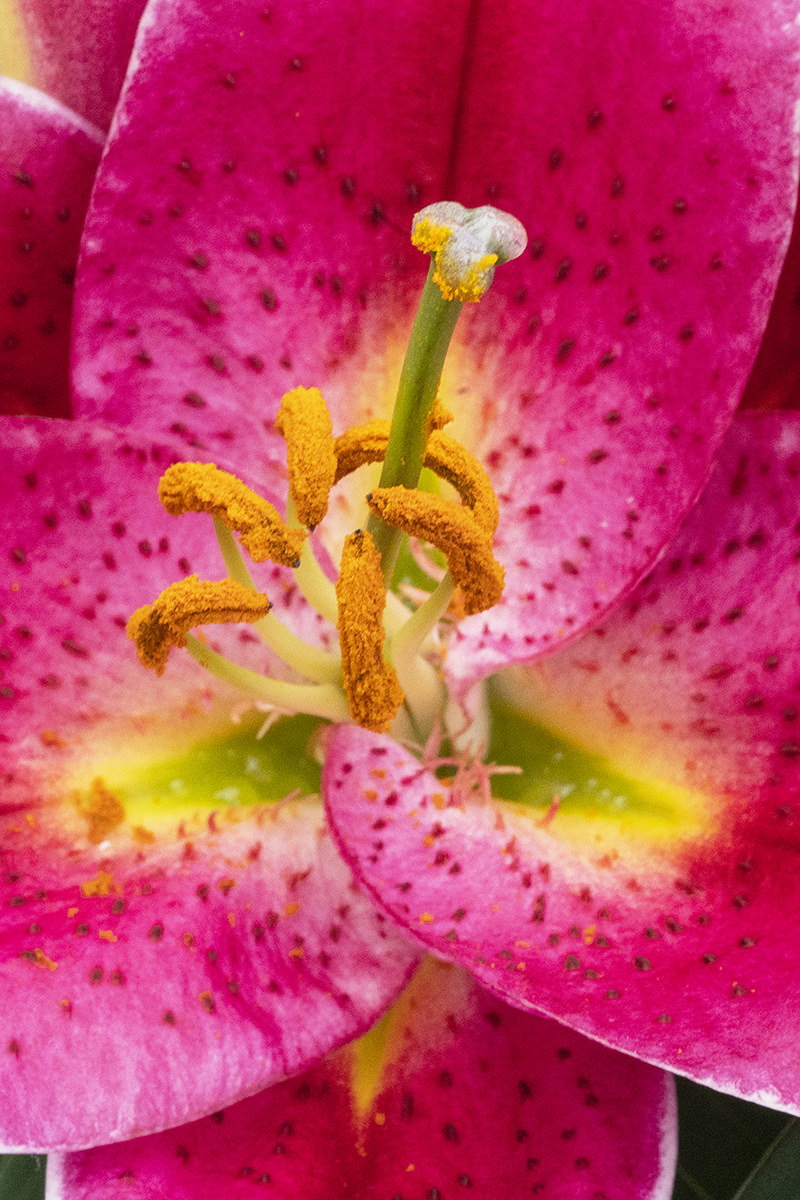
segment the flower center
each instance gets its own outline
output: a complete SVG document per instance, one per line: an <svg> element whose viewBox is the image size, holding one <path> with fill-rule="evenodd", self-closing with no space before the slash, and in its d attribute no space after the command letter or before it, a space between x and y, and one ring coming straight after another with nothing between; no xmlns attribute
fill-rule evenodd
<svg viewBox="0 0 800 1200"><path fill-rule="evenodd" d="M127 628L142 664L162 674L172 647L183 647L208 670L279 712L311 714L334 721L351 720L369 730L427 738L445 705L436 629L460 589L460 611L469 616L495 605L503 593L503 568L493 556L492 541L498 522L498 506L491 484L479 461L442 429L452 418L436 398L444 360L463 301L478 301L491 283L495 265L518 256L525 247L525 232L514 218L491 208L469 210L445 201L425 209L414 217L412 242L433 257L400 379L392 421L374 420L334 436L326 403L317 388L296 387L283 397L275 425L286 443L289 496L286 517L234 476L211 464L182 462L170 466L158 484L162 506L174 516L189 512L211 514L228 576L220 581L202 580L195 575L174 584L131 616ZM331 488L361 465L383 462L379 485L365 496L370 513L367 527L347 535L335 586L315 559L308 534L325 519ZM269 598L255 586L241 548L254 563L272 562L294 570L296 583L311 606L339 629L339 648L333 652L305 644L272 614ZM288 682L264 676L230 661L190 633L197 625L249 622L266 644L307 682ZM399 551L406 536L428 544L448 563L445 575L415 609L391 590ZM458 501L418 488L423 466L454 488Z"/></svg>

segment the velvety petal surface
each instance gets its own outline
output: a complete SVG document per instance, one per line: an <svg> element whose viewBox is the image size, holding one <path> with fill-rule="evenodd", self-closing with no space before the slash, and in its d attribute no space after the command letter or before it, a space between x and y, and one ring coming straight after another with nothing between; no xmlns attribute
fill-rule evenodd
<svg viewBox="0 0 800 1200"><path fill-rule="evenodd" d="M0 80L0 276L3 282L0 313L0 413L34 413L65 417L69 412L68 365L73 287L80 235L103 140L99 131L46 95L7 78Z"/></svg>
<svg viewBox="0 0 800 1200"><path fill-rule="evenodd" d="M474 768L447 785L390 740L343 728L332 739L323 784L330 814L343 853L389 915L435 952L460 963L513 1004L542 1010L607 1043L727 1091L798 1112L796 960L798 837L798 522L797 478L800 471L800 421L763 413L738 420L705 494L660 565L608 622L541 666L510 675L502 690L524 716L495 705L495 736L488 757L522 772L494 778L491 800L488 773Z"/></svg>
<svg viewBox="0 0 800 1200"><path fill-rule="evenodd" d="M509 4L396 5L383 0L324 9L312 2L264 7L258 0L154 0L144 20L88 222L79 286L74 385L79 412L178 434L212 457L219 446L246 470L283 455L272 424L280 394L293 384L323 386L337 428L390 408L424 266L407 241L411 212L436 198L505 205L528 225L530 252L503 270L482 309L468 312L441 394L459 416L454 428L482 453L502 500L499 550L509 577L503 606L465 626L448 662L452 675L469 676L534 656L595 618L647 567L700 487L754 357L788 235L796 188L793 113L799 80L795 0L697 5L692 0L599 7L538 0ZM339 525L352 528L363 520L363 503L352 495L339 509Z"/></svg>
<svg viewBox="0 0 800 1200"><path fill-rule="evenodd" d="M108 128L121 88L131 51L135 34L146 0L72 0L67 4L54 0L19 0L22 24L26 38L31 74L37 85L104 130Z"/></svg>
<svg viewBox="0 0 800 1200"><path fill-rule="evenodd" d="M154 485L172 455L167 448L77 423L7 418L0 429L4 579L0 615L0 706L3 712L0 817L0 1082L0 1139L6 1147L79 1147L126 1137L196 1118L293 1072L367 1028L401 988L416 960L415 952L355 888L324 827L315 744L318 721L283 720L258 741L262 716L178 651L161 680L141 667L123 629L130 611L191 571L212 579L224 574L207 517L170 518L159 508ZM227 642L209 628L210 642L262 668L269 661L248 630L230 626ZM278 611L299 607L290 582L268 579Z"/></svg>
<svg viewBox="0 0 800 1200"><path fill-rule="evenodd" d="M121 1188L131 1200L167 1195L178 1200L228 1200L251 1195L259 1185L281 1200L319 1200L352 1195L369 1200L393 1196L411 1200L467 1194L485 1200L540 1195L551 1200L596 1200L600 1195L652 1200L669 1197L675 1153L675 1112L671 1080L653 1068L617 1055L550 1021L509 1008L453 966L429 959L385 1020L362 1040L338 1051L297 1079L277 1085L213 1117L158 1135L49 1161L47 1200L116 1200Z"/></svg>

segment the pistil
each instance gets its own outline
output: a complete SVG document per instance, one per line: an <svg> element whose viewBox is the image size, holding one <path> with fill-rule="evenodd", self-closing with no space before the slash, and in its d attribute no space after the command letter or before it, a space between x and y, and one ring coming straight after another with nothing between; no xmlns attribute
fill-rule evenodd
<svg viewBox="0 0 800 1200"><path fill-rule="evenodd" d="M490 284L496 265L523 252L525 233L515 219L488 207L471 211L448 202L429 207L414 218L413 243L433 256L402 373L392 421L374 420L334 436L329 411L318 389L297 387L284 395L275 423L286 444L289 485L286 518L236 477L208 463L176 463L167 470L158 489L163 507L173 515L191 512L211 514L228 578L214 582L190 578L175 584L132 616L127 627L142 663L162 673L172 646L184 647L208 671L279 712L304 712L334 721L349 720L376 732L406 730L423 743L451 713L440 666L445 642L434 632L447 612L471 615L491 607L501 598L505 572L493 555L492 542L498 521L498 502L480 462L442 429L452 418L437 398L444 359L462 305L480 299ZM327 515L330 488L362 465L383 461L380 484L366 498L370 511L368 526L346 536L336 585L317 562L308 534ZM256 563L270 561L293 570L295 582L311 606L338 629L338 650L307 645L270 613L269 599L257 590L241 549ZM197 625L247 621L271 650L309 683L276 681L234 663L188 632ZM390 591L400 545L408 535L437 548L447 558L448 572L411 614L407 600ZM459 497L455 501L417 488L423 465L452 487ZM388 637L385 625L387 600L392 602ZM459 587L464 601L452 603Z"/></svg>
<svg viewBox="0 0 800 1200"><path fill-rule="evenodd" d="M489 206L468 210L454 201L432 204L415 215L412 226L412 242L432 258L402 371L379 487L383 489L399 486L416 489L432 424L430 415L436 400L445 358L463 303L479 301L492 282L495 265L520 256L528 242L523 226L513 217ZM399 530L386 525L373 513L367 526L381 554L384 585L390 588L402 536Z"/></svg>

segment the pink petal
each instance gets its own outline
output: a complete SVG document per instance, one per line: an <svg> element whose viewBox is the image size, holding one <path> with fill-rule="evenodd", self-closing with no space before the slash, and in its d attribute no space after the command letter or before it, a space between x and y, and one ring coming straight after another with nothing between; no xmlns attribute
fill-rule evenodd
<svg viewBox="0 0 800 1200"><path fill-rule="evenodd" d="M358 892L326 833L316 790L313 761L304 753L309 735L287 744L282 760L254 738L262 716L244 712L238 727L232 721L242 700L178 652L161 681L140 667L123 628L130 611L191 570L215 579L222 573L207 517L172 519L160 510L154 486L171 453L163 447L74 423L7 419L3 425L2 553L8 580L0 617L0 704L4 712L0 872L0 1074L2 1143L15 1147L77 1147L128 1137L195 1118L290 1074L368 1027L399 990L416 960L415 953ZM232 626L219 644L264 666L265 656Z"/></svg>
<svg viewBox="0 0 800 1200"><path fill-rule="evenodd" d="M3 315L0 324L0 413L37 413L61 417L69 414L68 362L73 286L80 234L102 145L101 133L48 97L10 79L0 81L0 126L2 130L3 172L0 178L0 275L3 280Z"/></svg>
<svg viewBox="0 0 800 1200"><path fill-rule="evenodd" d="M137 26L146 0L71 0L67 5L60 0L20 0L19 4L32 60L32 71L37 85L103 129L107 129L119 95L130 55Z"/></svg>
<svg viewBox="0 0 800 1200"><path fill-rule="evenodd" d="M443 195L504 204L527 222L532 242L525 258L504 268L487 303L469 314L443 390L465 436L480 448L504 502L498 546L509 575L503 606L466 626L448 661L459 679L534 656L596 618L645 570L692 500L704 478L754 357L789 232L796 187L793 114L798 82L795 2L704 5L678 0L641 19L641 7L549 4L398 6L376 0L356 8L265 10L260 0L237 5L161 0L152 6L101 175L88 228L79 301L74 382L80 411L163 431L176 425L213 455L222 444L241 468L258 471L265 456L283 460L271 423L280 394L295 383L323 385L339 429L367 413L388 411L424 267L406 235L412 210Z"/></svg>
<svg viewBox="0 0 800 1200"><path fill-rule="evenodd" d="M514 793L513 780L495 779L495 794L519 797L515 804L455 789L448 804L447 788L390 740L343 728L335 733L326 765L324 789L336 835L356 874L392 917L432 950L461 964L509 1002L549 1013L593 1037L724 1090L795 1112L800 1110L796 1055L798 1016L794 946L799 918L797 682L799 677L796 477L800 471L800 423L765 414L738 421L703 499L655 572L608 622L535 670L509 678L505 691L528 713L517 734L519 762L530 764L524 791Z"/></svg>
<svg viewBox="0 0 800 1200"><path fill-rule="evenodd" d="M434 14L429 5L373 3L348 20L342 8L271 10L256 0L237 4L158 0L151 8L111 141L87 229L74 380L80 411L163 430L178 422L214 454L220 446L241 470L259 470L268 451L282 464L285 450L271 424L282 393L296 383L323 384L338 428L369 411L388 410L426 264L409 240L411 214L442 191L460 80L446 64L459 59L466 31L466 0ZM431 75L429 49L434 39L442 48L441 70ZM160 98L172 97L166 114Z"/></svg>
<svg viewBox="0 0 800 1200"><path fill-rule="evenodd" d="M698 491L755 358L788 237L796 196L794 112L797 77L796 5L702 5L686 0L650 7L644 20L640 6L552 3L536 4L536 36L527 6L510 5L498 21L495 5L480 5L466 75L462 144L455 190L477 204L490 192L527 225L532 259L522 281L504 269L469 334L459 382L483 400L480 440L497 491L508 499L496 544L508 574L504 605L463 625L447 659L451 675L469 678L546 651L598 618L648 565ZM483 373L477 388L470 369L479 361Z"/></svg>
<svg viewBox="0 0 800 1200"><path fill-rule="evenodd" d="M670 1195L675 1153L675 1115L671 1080L655 1070L611 1052L551 1022L511 1009L482 990L466 974L430 959L380 1030L332 1055L298 1079L280 1084L214 1117L160 1135L51 1160L48 1168L62 1200L116 1200L122 1185L129 1200L161 1195L197 1200L251 1196L259 1183L284 1200L329 1200L338 1196L434 1198L468 1194L477 1200L545 1194L556 1200L594 1200L602 1194L654 1200ZM359 1095L354 1085L358 1064L374 1073Z"/></svg>

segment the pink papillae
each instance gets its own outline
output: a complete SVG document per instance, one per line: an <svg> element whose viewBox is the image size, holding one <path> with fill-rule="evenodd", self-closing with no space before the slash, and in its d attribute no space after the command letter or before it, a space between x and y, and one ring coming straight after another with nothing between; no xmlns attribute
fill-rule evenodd
<svg viewBox="0 0 800 1200"><path fill-rule="evenodd" d="M325 829L319 800L298 796L282 802L281 769L259 772L258 714L248 715L240 694L210 678L184 654L178 654L161 681L140 666L124 628L130 611L191 570L211 579L223 574L206 516L168 517L157 503L157 479L175 452L161 445L83 424L10 419L3 424L4 478L0 522L11 586L2 600L2 801L0 805L0 1084L3 1096L0 1139L8 1147L74 1147L128 1137L196 1118L289 1074L366 1029L402 986L418 956L356 890ZM253 796L237 804L239 777L180 786L194 752L220 745L237 729L232 719L248 720ZM265 570L265 585L278 611L314 628L283 569ZM247 631L236 628L209 640L264 671L276 665ZM136 770L176 759L173 775L135 790Z"/></svg>
<svg viewBox="0 0 800 1200"><path fill-rule="evenodd" d="M95 192L79 283L74 385L78 412L179 436L211 457L223 450L254 475L284 454L272 422L282 393L293 384L320 386L332 408L336 433L366 413L388 413L425 265L407 241L412 213L435 198L502 205L526 223L531 244L523 258L502 268L486 301L466 314L441 393L493 478L502 505L497 550L508 572L504 602L463 625L447 666L459 680L538 655L600 617L650 564L697 494L738 398L759 342L789 231L796 190L796 144L791 119L799 74L794 2L697 5L689 0L656 6L643 22L640 6L543 3L396 5L374 0L343 19L338 7L157 0L148 12ZM352 506L339 513L340 534L359 517Z"/></svg>
<svg viewBox="0 0 800 1200"><path fill-rule="evenodd" d="M50 98L10 79L0 80L0 122L3 168L0 178L0 275L3 287L3 306L0 321L0 413L32 413L51 416L69 415L68 362L73 290L79 240L102 144L102 133Z"/></svg>
<svg viewBox="0 0 800 1200"><path fill-rule="evenodd" d="M800 461L800 421L765 414L739 418L703 498L658 568L606 622L547 663L521 673L504 688L531 720L529 736L536 739L536 722L564 738L564 793L549 811L446 792L448 788L395 743L359 730L337 729L328 754L323 781L329 815L343 855L386 913L425 946L471 970L485 985L514 1004L543 1011L611 1045L719 1088L796 1112L800 1105L794 1049L798 1034L792 947L798 918L798 792L797 691L800 663L796 634L798 532L796 492ZM593 752L615 775L619 804L604 815L587 799L571 809L568 783L586 791L585 766L570 776L569 743ZM649 824L626 794L626 782L641 791L658 820Z"/></svg>
<svg viewBox="0 0 800 1200"><path fill-rule="evenodd" d="M374 1046L366 1074L374 1073L366 1104L359 1110L353 1085L354 1060L367 1053L357 1045L340 1050L299 1076L212 1117L164 1134L49 1161L62 1200L116 1200L122 1180L129 1200L160 1194L195 1200L243 1200L260 1187L286 1200L332 1200L347 1196L446 1197L463 1194L483 1200L543 1193L557 1200L594 1200L599 1194L624 1196L630 1200L666 1200L670 1193L676 1141L672 1082L659 1071L616 1054L549 1021L516 1011L487 993L459 969L429 960L390 1016L386 1044Z"/></svg>

